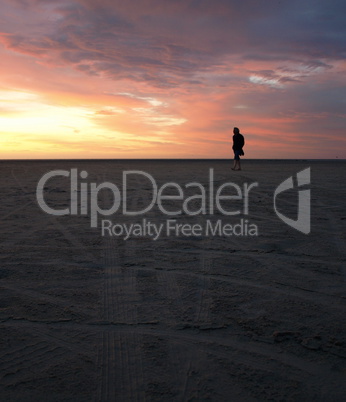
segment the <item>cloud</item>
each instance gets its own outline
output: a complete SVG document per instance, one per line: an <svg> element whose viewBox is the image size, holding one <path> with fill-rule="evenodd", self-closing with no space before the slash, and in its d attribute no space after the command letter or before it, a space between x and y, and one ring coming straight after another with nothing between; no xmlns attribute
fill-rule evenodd
<svg viewBox="0 0 346 402"><path fill-rule="evenodd" d="M43 59L49 59L55 63L64 63L89 74L105 74L115 79L145 80L156 86L173 87L188 79L192 81L195 72L213 68L217 70L225 57L254 59L256 53L267 60L274 57L284 60L296 60L301 57L309 63L324 63L318 59L329 57L340 59L345 55L343 42L345 27L341 27L340 19L335 12L331 15L330 7L314 6L314 15L310 14L310 1L293 1L279 7L277 2L249 1L238 2L218 0L212 3L204 1L180 1L176 2L151 0L132 3L102 1L96 2L82 1L50 2L49 9L44 1L24 2L30 12L18 31L17 26L8 27L9 31L2 34L1 40L7 48ZM42 18L48 14L56 16L49 23L45 22L41 26ZM40 25L41 29L33 28L35 22ZM337 2L343 11L344 6Z"/></svg>
<svg viewBox="0 0 346 402"><path fill-rule="evenodd" d="M282 2L271 0L214 0L146 0L126 2L121 0L50 0L4 0L1 5L1 30L0 37L2 60L6 66L0 70L9 86L37 91L48 104L61 104L84 108L89 111L88 120L94 129L122 132L125 138L156 138L157 144L169 142L176 144L184 142L193 155L197 143L203 156L208 150L222 156L227 152L217 148L230 140L227 133L235 125L249 131L263 145L268 143L285 144L297 139L297 132L302 131L318 150L318 142L310 139L320 136L327 127L340 137L345 124L345 47L346 27L344 23L345 4L341 1L319 2L308 0ZM7 105L1 105L3 113L8 112ZM285 138L278 138L276 132L282 132Z"/></svg>

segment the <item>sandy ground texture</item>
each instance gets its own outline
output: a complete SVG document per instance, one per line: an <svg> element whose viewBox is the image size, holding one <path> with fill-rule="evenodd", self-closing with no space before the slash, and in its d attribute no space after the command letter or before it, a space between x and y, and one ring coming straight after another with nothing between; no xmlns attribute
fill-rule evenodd
<svg viewBox="0 0 346 402"><path fill-rule="evenodd" d="M242 172L233 172L230 161L0 161L1 215L0 243L1 253L0 278L0 401L345 401L346 387L346 335L345 328L346 294L345 239L346 161L248 161L244 160ZM120 210L113 215L99 218L97 228L90 228L91 214L56 216L47 214L39 207L36 198L36 188L41 177L51 170L86 171L89 176L78 183L113 183L119 187L121 198L123 171L138 170L151 174L159 188L167 182L175 182L182 186L184 199L198 193L197 186L184 187L187 183L196 182L208 189L210 167L214 171L213 187L231 182L243 189L244 183L259 183L249 194L248 214L244 214L244 199L222 200L224 207L241 215L225 216L217 209L210 215L211 199L206 200L207 214L167 216L155 206L142 216L124 216ZM276 215L273 208L273 194L280 182L310 166L311 175L311 234L303 234L285 224ZM235 235L163 233L155 240L148 235L132 235L126 240L120 235L102 237L101 218L110 220L120 230L120 225L141 224L144 218L156 225L166 225L168 219L175 219L177 224L200 225L203 229L207 223L235 224L242 218L258 229L258 236ZM129 211L139 211L149 204L153 191L152 183L142 175L128 175L127 200ZM70 177L52 177L44 187L45 202L53 209L69 208L71 196ZM293 219L297 216L297 192L294 188L283 193L277 199L280 211ZM97 194L100 208L110 208L114 200L111 191L104 189ZM182 199L165 199L165 206L170 212L182 208ZM189 210L201 208L201 199L189 201ZM162 194L176 195L179 191L170 186ZM71 197L90 194L78 188ZM235 187L229 186L225 190L235 192Z"/></svg>

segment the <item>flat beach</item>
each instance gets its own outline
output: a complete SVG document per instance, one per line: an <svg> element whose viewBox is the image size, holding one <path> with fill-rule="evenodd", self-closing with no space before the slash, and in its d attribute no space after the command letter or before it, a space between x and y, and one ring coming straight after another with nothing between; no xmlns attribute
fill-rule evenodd
<svg viewBox="0 0 346 402"><path fill-rule="evenodd" d="M345 401L346 387L346 243L346 202L345 161L244 160L241 171L231 171L231 160L161 160L25 161L0 161L1 204L0 324L0 400L6 401ZM161 211L155 203L142 215L123 215L122 204L114 214L97 217L97 227L92 227L91 206L85 201L85 211L58 216L47 213L37 203L37 185L47 171L77 172L78 186L72 191L70 177L61 175L50 178L43 186L44 201L53 210L72 210L71 197L80 202L82 193L91 197L91 183L114 183L120 190L120 197L123 201L123 171L145 171L148 176L128 174L127 211L140 211L150 204L153 188L152 177L159 188L168 183L176 183L183 188L185 199L202 187L206 190L205 210L195 214L184 212L181 199L165 199L165 212L183 211L179 215L169 215ZM310 168L311 180L305 188L310 190L311 226L307 235L288 225L275 212L273 202L275 189L290 176L297 186L296 173ZM235 213L225 216L210 193L211 183L215 192L225 183L233 183L230 192L255 182L248 195L246 208L244 197L221 201L224 208ZM297 219L298 187L279 195L276 204L281 213L293 220ZM100 210L108 210L114 202L112 191L103 188L97 199ZM189 202L189 210L201 208L202 199ZM157 237L147 224L164 227ZM178 195L172 186L163 194ZM137 228L126 236L125 226ZM102 231L102 220L107 220L108 230ZM238 225L233 234L230 230L231 225ZM168 219L173 228L167 229Z"/></svg>

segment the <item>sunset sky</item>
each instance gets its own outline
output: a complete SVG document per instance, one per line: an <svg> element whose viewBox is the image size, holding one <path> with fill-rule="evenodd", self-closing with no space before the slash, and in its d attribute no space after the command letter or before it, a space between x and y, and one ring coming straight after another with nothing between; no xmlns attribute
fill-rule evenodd
<svg viewBox="0 0 346 402"><path fill-rule="evenodd" d="M236 125L245 136L245 158L346 158L346 4L344 0L139 0L0 0L0 158L232 158L232 129Z"/></svg>

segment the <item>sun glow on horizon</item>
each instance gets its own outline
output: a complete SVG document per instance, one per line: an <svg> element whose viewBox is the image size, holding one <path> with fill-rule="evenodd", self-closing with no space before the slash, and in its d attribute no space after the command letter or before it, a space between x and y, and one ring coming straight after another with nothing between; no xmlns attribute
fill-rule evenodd
<svg viewBox="0 0 346 402"><path fill-rule="evenodd" d="M104 157L114 156L117 152L129 158L129 154L139 142L142 152L151 147L151 143L170 144L179 144L167 138L166 127L182 124L187 120L155 112L155 107L162 106L163 102L150 98L143 99L151 105L151 107L131 108L127 110L118 106L105 106L100 110L98 105L90 105L89 107L54 105L48 103L38 94L31 92L16 90L0 90L0 119L2 152L12 158L24 155L29 158L64 155L82 158L86 155L90 157L96 157L101 150ZM130 120L129 114L146 124L153 127L153 135L147 134L144 139L141 135L131 134L107 127L107 123L100 128L103 121L110 117L119 116L126 121Z"/></svg>

